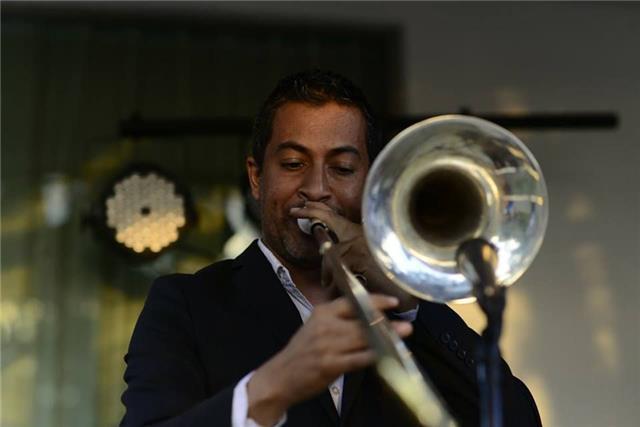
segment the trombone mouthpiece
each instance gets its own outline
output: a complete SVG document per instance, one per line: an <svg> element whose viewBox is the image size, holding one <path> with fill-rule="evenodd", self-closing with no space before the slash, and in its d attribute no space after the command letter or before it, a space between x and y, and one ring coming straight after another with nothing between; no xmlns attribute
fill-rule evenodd
<svg viewBox="0 0 640 427"><path fill-rule="evenodd" d="M322 256L333 244L338 242L337 236L328 228L326 224L319 220L314 218L314 219L299 218L297 221L300 229L305 233L314 237L319 245L319 251Z"/></svg>
<svg viewBox="0 0 640 427"><path fill-rule="evenodd" d="M302 232L303 231L306 234L311 235L311 222L309 219L305 218L298 218L297 220L298 226Z"/></svg>
<svg viewBox="0 0 640 427"><path fill-rule="evenodd" d="M330 232L330 231L327 225L321 221L317 219L297 218L298 227L305 233L313 236L313 230L316 226L320 226L321 228Z"/></svg>

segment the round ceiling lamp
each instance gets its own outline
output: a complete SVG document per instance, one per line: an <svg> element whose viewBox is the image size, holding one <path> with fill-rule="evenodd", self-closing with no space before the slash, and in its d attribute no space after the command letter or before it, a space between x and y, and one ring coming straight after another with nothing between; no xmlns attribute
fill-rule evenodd
<svg viewBox="0 0 640 427"><path fill-rule="evenodd" d="M100 202L99 214L103 228L115 244L131 254L139 256L156 256L178 241L195 216L190 196L186 190L167 174L156 167L147 165L136 165L130 167L109 184Z"/></svg>

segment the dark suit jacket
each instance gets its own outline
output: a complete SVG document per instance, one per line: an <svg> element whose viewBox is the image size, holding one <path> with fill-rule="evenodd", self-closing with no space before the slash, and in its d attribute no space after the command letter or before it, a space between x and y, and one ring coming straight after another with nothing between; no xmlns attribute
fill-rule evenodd
<svg viewBox="0 0 640 427"><path fill-rule="evenodd" d="M124 377L128 386L122 397L126 410L122 426L230 426L233 390L238 381L282 349L302 323L298 312L255 242L237 259L215 263L193 275L172 275L159 278L154 282L133 334L126 360L127 366ZM422 302L414 326L415 332L407 341L423 368L431 377L462 426L478 425L478 401L473 350L479 338L454 312L444 305ZM286 426L397 426L412 425L412 421L370 368L346 375L341 416L337 414L328 391L288 409ZM540 426L536 403L522 382L514 378L505 363L503 369L506 426Z"/></svg>

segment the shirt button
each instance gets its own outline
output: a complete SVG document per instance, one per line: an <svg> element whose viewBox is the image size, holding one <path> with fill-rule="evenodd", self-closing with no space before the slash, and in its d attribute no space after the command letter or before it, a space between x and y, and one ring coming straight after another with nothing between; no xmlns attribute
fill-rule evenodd
<svg viewBox="0 0 640 427"><path fill-rule="evenodd" d="M340 389L337 386L333 385L335 386L331 386L330 390L332 394L337 395L340 393Z"/></svg>

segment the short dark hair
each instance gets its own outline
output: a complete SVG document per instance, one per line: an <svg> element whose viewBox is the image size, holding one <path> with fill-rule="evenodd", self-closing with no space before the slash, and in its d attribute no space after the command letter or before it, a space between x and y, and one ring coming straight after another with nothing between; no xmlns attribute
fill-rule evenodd
<svg viewBox="0 0 640 427"><path fill-rule="evenodd" d="M366 146L370 164L380 150L380 137L373 111L360 88L347 78L334 72L315 69L308 71L304 71L287 76L280 80L262 106L254 122L252 142L252 155L259 169L262 169L267 144L271 136L274 117L278 108L288 102L301 102L319 106L331 102L356 107L362 114L366 123Z"/></svg>

